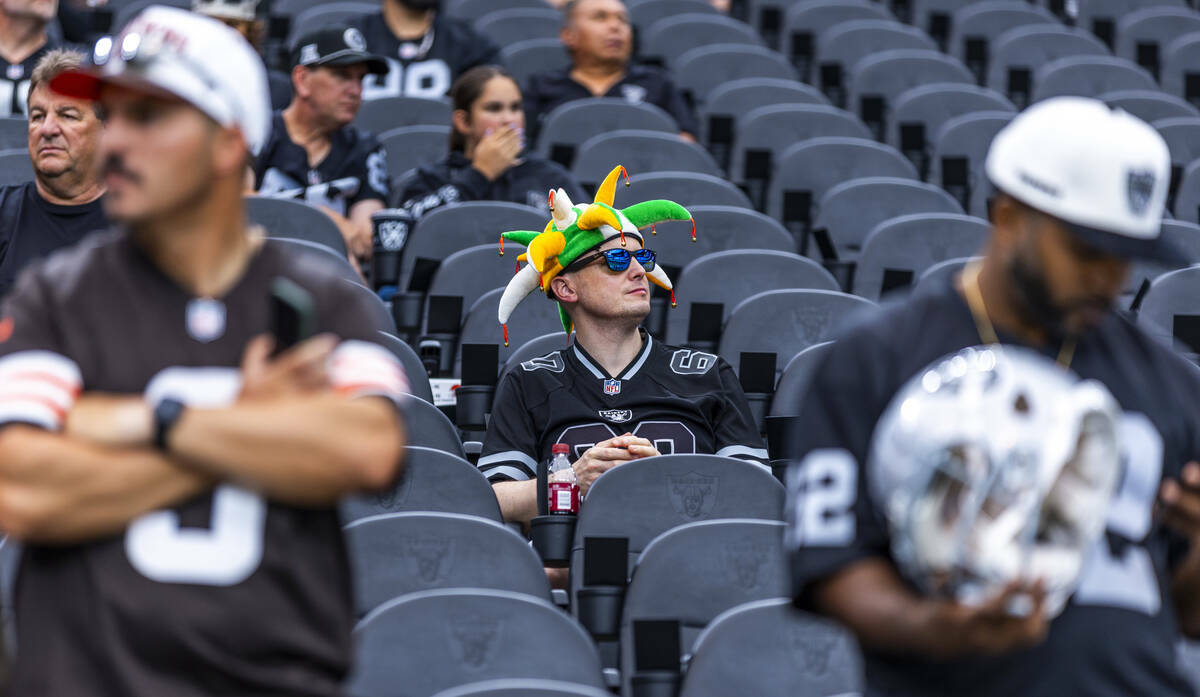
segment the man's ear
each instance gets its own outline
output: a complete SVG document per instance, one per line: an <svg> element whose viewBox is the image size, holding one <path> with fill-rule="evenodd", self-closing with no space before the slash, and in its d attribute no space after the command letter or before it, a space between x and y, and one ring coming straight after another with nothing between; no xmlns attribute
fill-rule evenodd
<svg viewBox="0 0 1200 697"><path fill-rule="evenodd" d="M560 40L569 54L575 49L577 41L577 33L572 25L564 25L560 30Z"/></svg>
<svg viewBox="0 0 1200 697"><path fill-rule="evenodd" d="M309 92L307 84L307 77L309 70L304 66L298 65L292 68L291 77L294 92L297 97L303 98L308 96Z"/></svg>
<svg viewBox="0 0 1200 697"><path fill-rule="evenodd" d="M573 303L578 302L578 294L571 280L561 275L552 279L550 283L551 292L558 301L565 303Z"/></svg>

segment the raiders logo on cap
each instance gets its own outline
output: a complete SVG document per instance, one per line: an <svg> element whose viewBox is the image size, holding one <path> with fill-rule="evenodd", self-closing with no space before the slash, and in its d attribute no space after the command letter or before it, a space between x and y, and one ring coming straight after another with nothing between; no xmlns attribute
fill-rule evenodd
<svg viewBox="0 0 1200 697"><path fill-rule="evenodd" d="M367 47L365 39L358 29L352 27L346 29L343 35L344 43L350 48L356 51L366 51Z"/></svg>

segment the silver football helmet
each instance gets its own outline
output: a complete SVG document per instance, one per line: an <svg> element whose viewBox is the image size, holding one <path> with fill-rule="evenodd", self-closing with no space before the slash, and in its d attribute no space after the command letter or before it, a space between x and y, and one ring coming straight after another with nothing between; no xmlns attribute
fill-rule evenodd
<svg viewBox="0 0 1200 697"><path fill-rule="evenodd" d="M872 443L868 472L870 494L888 519L894 556L903 573L927 592L971 604L981 603L1011 581L1043 579L1047 593L1045 608L1048 617L1057 616L1078 583L1086 552L1103 531L1108 506L1119 478L1120 462L1117 422L1118 405L1101 383L1082 380L1035 352L1015 347L987 346L967 349L939 361L914 377L897 393L877 425Z"/></svg>

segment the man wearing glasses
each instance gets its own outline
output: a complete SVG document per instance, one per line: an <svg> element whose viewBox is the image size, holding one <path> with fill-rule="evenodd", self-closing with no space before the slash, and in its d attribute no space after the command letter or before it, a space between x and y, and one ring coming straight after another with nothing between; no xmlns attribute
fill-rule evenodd
<svg viewBox="0 0 1200 697"><path fill-rule="evenodd" d="M671 202L649 201L619 211L611 207L619 166L600 187L595 203L575 207L560 188L552 200L554 223L545 233L506 233L505 238L526 244L529 264L512 280L499 306L502 323L527 293L541 289L549 299L558 302L565 330L575 332L570 346L524 363L506 374L499 385L479 465L492 483L506 521L526 523L537 514L536 463L550 457L552 444L567 443L583 496L602 473L629 461L660 454L711 453L741 458L763 466L768 457L738 380L730 366L716 355L661 344L639 326L650 312L650 282L670 290L670 282L638 230L667 219L690 219L686 210Z"/></svg>

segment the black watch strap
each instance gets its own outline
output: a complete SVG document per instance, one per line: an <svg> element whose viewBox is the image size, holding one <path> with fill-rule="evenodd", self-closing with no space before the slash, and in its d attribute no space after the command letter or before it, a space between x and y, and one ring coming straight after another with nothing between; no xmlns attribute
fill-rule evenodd
<svg viewBox="0 0 1200 697"><path fill-rule="evenodd" d="M159 401L154 410L154 444L160 450L165 452L168 448L167 440L171 431L185 410L185 404L179 400L172 397L165 397Z"/></svg>

